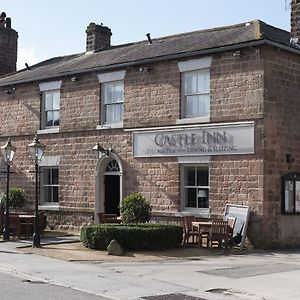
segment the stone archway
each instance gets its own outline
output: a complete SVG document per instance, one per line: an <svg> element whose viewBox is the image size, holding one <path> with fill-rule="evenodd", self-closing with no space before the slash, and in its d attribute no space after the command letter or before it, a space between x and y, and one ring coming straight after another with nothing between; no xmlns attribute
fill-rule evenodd
<svg viewBox="0 0 300 300"><path fill-rule="evenodd" d="M121 159L114 153L110 153L110 156L105 156L99 159L96 170L95 177L95 215L95 219L96 223L100 223L97 216L98 213L119 213L118 205L122 199L123 193L123 165Z"/></svg>

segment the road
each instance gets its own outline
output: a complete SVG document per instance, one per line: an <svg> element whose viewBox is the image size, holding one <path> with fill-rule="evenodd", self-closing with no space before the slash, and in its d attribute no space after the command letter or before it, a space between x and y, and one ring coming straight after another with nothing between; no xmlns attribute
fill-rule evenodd
<svg viewBox="0 0 300 300"><path fill-rule="evenodd" d="M143 300L268 300L300 300L300 250L296 249L292 251L264 251L239 255L200 256L170 260L134 262L125 261L121 262L106 262L102 261L94 262L70 262L43 256L28 254L18 250L16 243L11 242L7 243L0 243L0 257L1 287L0 300L5 299L83 299ZM8 279L3 280L3 272L6 273L4 277ZM16 274L21 277L16 278Z"/></svg>
<svg viewBox="0 0 300 300"><path fill-rule="evenodd" d="M13 300L71 300L101 300L107 299L100 296L97 296L73 289L61 286L50 284L43 281L33 279L25 278L21 276L15 276L11 274L3 272L0 272L0 278L1 286L0 299Z"/></svg>

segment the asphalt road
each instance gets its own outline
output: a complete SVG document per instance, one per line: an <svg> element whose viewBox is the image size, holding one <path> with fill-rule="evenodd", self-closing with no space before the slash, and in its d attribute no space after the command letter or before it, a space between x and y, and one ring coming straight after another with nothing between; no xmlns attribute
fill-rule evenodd
<svg viewBox="0 0 300 300"><path fill-rule="evenodd" d="M0 272L0 280L1 284L0 299L13 300L41 300L39 299L48 300L102 300L107 299L100 296L97 296L69 288L64 287L46 283L42 281L34 280Z"/></svg>

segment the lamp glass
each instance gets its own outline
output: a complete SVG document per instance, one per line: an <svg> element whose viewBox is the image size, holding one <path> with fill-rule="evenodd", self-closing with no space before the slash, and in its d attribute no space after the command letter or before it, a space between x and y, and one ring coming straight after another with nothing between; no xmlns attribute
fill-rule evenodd
<svg viewBox="0 0 300 300"><path fill-rule="evenodd" d="M35 137L33 142L28 145L28 149L32 158L36 161L40 161L41 160L44 153L45 146Z"/></svg>
<svg viewBox="0 0 300 300"><path fill-rule="evenodd" d="M1 147L1 153L3 158L6 163L8 163L12 162L16 149L14 146L13 147L9 138L7 142L4 146Z"/></svg>
<svg viewBox="0 0 300 300"><path fill-rule="evenodd" d="M201 189L199 190L198 191L197 196L198 198L202 198L207 197L207 194L205 190Z"/></svg>
<svg viewBox="0 0 300 300"><path fill-rule="evenodd" d="M97 142L97 143L92 149L96 159L98 159L102 157L106 150L98 143L100 142Z"/></svg>

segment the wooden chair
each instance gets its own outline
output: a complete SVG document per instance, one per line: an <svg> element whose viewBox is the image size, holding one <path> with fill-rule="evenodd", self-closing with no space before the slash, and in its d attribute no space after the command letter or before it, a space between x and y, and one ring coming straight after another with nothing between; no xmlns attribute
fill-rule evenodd
<svg viewBox="0 0 300 300"><path fill-rule="evenodd" d="M183 245L185 245L189 244L189 241L191 237L192 239L192 244L198 243L199 233L198 231L193 228L192 223L194 220L195 222L195 217L193 216L187 216L183 217Z"/></svg>
<svg viewBox="0 0 300 300"><path fill-rule="evenodd" d="M9 216L9 227L10 235L13 236L20 238L21 227L19 215L18 214L14 214L10 213Z"/></svg>
<svg viewBox="0 0 300 300"><path fill-rule="evenodd" d="M211 249L213 246L214 242L217 242L219 248L224 244L226 250L228 249L229 235L229 230L228 221L218 220L214 220L212 221L211 230L209 234L209 242Z"/></svg>
<svg viewBox="0 0 300 300"><path fill-rule="evenodd" d="M229 228L229 242L228 242L231 248L232 247L233 247L234 244L232 240L233 236L234 228L236 222L236 218L234 217L227 217L227 220Z"/></svg>

